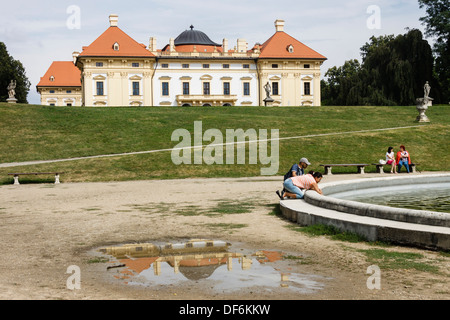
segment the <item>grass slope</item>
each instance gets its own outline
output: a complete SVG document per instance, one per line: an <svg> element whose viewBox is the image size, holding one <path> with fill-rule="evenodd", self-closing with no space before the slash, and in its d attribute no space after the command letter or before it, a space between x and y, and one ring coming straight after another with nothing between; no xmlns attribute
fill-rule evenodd
<svg viewBox="0 0 450 320"><path fill-rule="evenodd" d="M171 140L172 131L183 128L194 134L194 121L202 121L203 133L208 129L219 129L226 138L226 129L268 129L279 129L280 137L289 137L419 125L414 121L418 113L415 107L288 107L282 108L246 107L198 107L184 108L162 107L126 108L88 108L50 107L27 105L10 105L0 102L0 163L60 159L172 148L179 143ZM373 163L383 158L388 147L393 146L397 151L400 144L404 144L410 152L414 162L420 163L417 169L431 171L450 171L449 148L450 107L446 106L432 106L427 113L432 122L419 127L397 130L299 138L280 141L280 162L278 174L282 175L303 156L308 158L313 164L307 169L324 171L319 163ZM65 182L182 178L191 177L226 177L259 176L261 168L269 165L250 165L246 157L246 164L222 165L174 165L171 158L171 151L155 153L101 158L11 168L0 168L0 184L11 183L12 179L6 175L11 172L64 171L61 180ZM356 172L355 168L336 168L335 172ZM375 166L366 168L367 172L375 172ZM205 146L211 142L204 141Z"/></svg>

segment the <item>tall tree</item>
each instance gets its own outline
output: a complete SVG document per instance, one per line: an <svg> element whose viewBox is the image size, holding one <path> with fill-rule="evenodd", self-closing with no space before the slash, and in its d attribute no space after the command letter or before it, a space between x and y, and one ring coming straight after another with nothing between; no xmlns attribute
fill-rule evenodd
<svg viewBox="0 0 450 320"><path fill-rule="evenodd" d="M11 80L15 80L17 83L15 91L17 92L15 96L19 103L27 103L27 97L30 87L31 83L26 76L25 69L20 61L16 60L8 53L6 45L2 42L0 42L0 101L5 102L8 97L8 92L7 88Z"/></svg>
<svg viewBox="0 0 450 320"><path fill-rule="evenodd" d="M429 37L435 37L436 41L433 47L436 58L435 65L435 71L438 77L440 86L441 96L440 102L447 103L450 101L450 47L449 43L450 29L450 2L447 0L419 0L419 6L426 9L427 16L420 18L426 28L425 35Z"/></svg>
<svg viewBox="0 0 450 320"><path fill-rule="evenodd" d="M323 86L322 99L324 104L333 105L410 105L415 103L415 99L423 96L423 86L427 80L434 86L435 82L433 75L433 57L431 48L419 30L413 29L402 35L395 36L391 35L376 37L371 37L369 42L361 46L362 64L355 60L346 61L343 66L330 68L325 75L327 81L322 81Z"/></svg>

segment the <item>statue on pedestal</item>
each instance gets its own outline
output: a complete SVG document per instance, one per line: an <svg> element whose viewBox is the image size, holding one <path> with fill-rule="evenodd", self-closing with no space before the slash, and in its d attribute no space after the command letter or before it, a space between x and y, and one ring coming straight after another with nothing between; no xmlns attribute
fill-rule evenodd
<svg viewBox="0 0 450 320"><path fill-rule="evenodd" d="M11 80L11 81L7 88L9 97L7 100L8 103L15 103L17 102L17 98L16 100L15 95L16 94L15 89L17 85L17 81L13 80Z"/></svg>
<svg viewBox="0 0 450 320"><path fill-rule="evenodd" d="M271 86L269 82L268 81L264 87L264 88L266 92L266 98L264 99L265 105L266 106L273 106L274 98L273 100L270 96L272 90Z"/></svg>
<svg viewBox="0 0 450 320"><path fill-rule="evenodd" d="M429 118L424 114L430 105L431 107L433 98L429 97L430 91L431 91L431 87L428 82L427 80L424 86L424 96L425 97L416 99L417 107L416 107L419 112L419 116L417 116L416 121L421 122L430 122Z"/></svg>

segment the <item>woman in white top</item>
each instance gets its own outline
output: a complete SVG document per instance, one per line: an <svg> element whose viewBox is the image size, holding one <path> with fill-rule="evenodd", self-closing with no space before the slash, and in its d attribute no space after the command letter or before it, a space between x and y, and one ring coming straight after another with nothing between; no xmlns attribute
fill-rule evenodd
<svg viewBox="0 0 450 320"><path fill-rule="evenodd" d="M386 155L386 164L391 165L391 173L397 173L397 170L395 156L394 154L393 147L389 147L387 152Z"/></svg>

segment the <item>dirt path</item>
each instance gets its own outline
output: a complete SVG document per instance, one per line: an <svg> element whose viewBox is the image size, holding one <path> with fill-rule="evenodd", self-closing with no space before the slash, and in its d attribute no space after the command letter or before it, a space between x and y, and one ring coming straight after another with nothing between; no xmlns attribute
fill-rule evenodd
<svg viewBox="0 0 450 320"><path fill-rule="evenodd" d="M293 224L271 213L278 202L274 191L281 186L280 178L265 178L217 179L198 179L154 181L59 184L55 185L39 184L40 185L0 186L0 230L2 249L0 260L0 299L259 299L446 299L450 298L449 277L450 258L434 252L402 247L383 247L384 250L422 254L438 271L433 272L410 269L381 269L381 290L369 290L366 283L369 276L366 271L370 264L363 250L378 248L366 243L353 243L331 240L326 237L310 237L289 227ZM173 242L188 239L211 239L228 241L236 247L252 251L265 250L279 251L302 259L287 262L291 271L318 277L321 289L306 293L298 293L288 289L271 291L260 288L244 293L227 293L211 290L204 284L193 283L186 285L151 288L131 286L113 279L114 271L106 271L106 263L91 263L96 257L96 249L103 246L145 242ZM66 285L68 277L67 268L72 265L79 266L81 271L81 290L69 290ZM361 178L357 175L336 175L322 180ZM242 213L232 214L239 208L243 209ZM220 208L230 208L230 212L221 211Z"/></svg>

